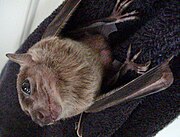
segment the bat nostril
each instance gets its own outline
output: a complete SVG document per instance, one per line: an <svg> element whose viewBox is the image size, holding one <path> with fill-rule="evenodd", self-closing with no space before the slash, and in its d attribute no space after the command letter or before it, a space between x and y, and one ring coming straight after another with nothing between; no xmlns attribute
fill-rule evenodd
<svg viewBox="0 0 180 137"><path fill-rule="evenodd" d="M37 117L39 120L43 120L45 117L43 113L39 111L38 113L37 111Z"/></svg>

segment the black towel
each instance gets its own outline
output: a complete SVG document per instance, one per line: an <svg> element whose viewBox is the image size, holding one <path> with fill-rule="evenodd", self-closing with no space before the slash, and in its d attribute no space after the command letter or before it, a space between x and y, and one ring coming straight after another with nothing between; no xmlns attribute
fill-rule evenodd
<svg viewBox="0 0 180 137"><path fill-rule="evenodd" d="M152 61L151 67L159 64L172 55L176 55L175 56L171 63L171 67L174 74L175 80L172 86L166 90L148 97L122 105L118 105L98 113L84 115L85 117L83 124L83 134L87 137L111 137L109 136L118 137L151 137L164 127L179 115L180 111L180 96L179 92L180 78L180 60L179 56L180 50L180 4L179 0L135 0L127 11L136 10L140 12L140 20L117 24L119 31L110 35L109 39L113 52L114 57L122 62L125 60L128 46L131 42L132 48L132 54L134 54L140 49L142 49L142 53L136 62L143 63L150 60ZM18 101L16 89L16 80L19 69L18 65L9 61L4 68L0 76L0 137L72 137L76 136L75 128L75 124L78 120L79 116L74 117L66 120L61 120L57 125L41 128L32 121L31 118L25 115L20 108ZM82 25L88 21L108 16L111 12L117 0L82 0L81 5L73 15L63 32L64 34L68 31ZM19 49L17 52L20 53L26 52L30 47L41 39L41 37L47 26L53 19L60 9L58 7L48 18L43 21L37 29L33 32ZM130 73L123 81L128 81L134 78L137 75Z"/></svg>

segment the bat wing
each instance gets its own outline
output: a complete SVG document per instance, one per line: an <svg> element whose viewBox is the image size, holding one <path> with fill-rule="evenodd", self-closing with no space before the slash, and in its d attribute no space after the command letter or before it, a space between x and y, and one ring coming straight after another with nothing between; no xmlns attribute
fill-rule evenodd
<svg viewBox="0 0 180 137"><path fill-rule="evenodd" d="M81 0L66 0L63 4L63 6L60 11L51 23L50 23L42 37L43 38L50 36L54 36L60 33L69 19L70 19L71 16L78 6L80 4Z"/></svg>
<svg viewBox="0 0 180 137"><path fill-rule="evenodd" d="M112 91L97 98L94 104L87 109L86 112L92 113L94 112L98 112L105 109L118 104L123 103L130 101L147 96L154 93L158 92L167 88L172 84L174 79L173 76L173 75L169 66L169 63L170 59L164 63L153 68L144 74L130 82L122 87L116 89Z"/></svg>

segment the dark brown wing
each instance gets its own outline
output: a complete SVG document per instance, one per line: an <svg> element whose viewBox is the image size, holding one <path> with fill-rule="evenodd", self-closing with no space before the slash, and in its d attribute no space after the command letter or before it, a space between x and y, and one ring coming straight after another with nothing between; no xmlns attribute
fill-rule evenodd
<svg viewBox="0 0 180 137"><path fill-rule="evenodd" d="M50 36L54 36L60 33L61 31L62 30L69 19L78 6L80 4L81 0L66 0L63 4L63 6L59 13L57 15L51 23L50 23L42 37L43 38Z"/></svg>
<svg viewBox="0 0 180 137"><path fill-rule="evenodd" d="M170 58L169 60L162 64L148 71L148 72L141 76L130 82L124 86L120 88L114 90L109 93L106 94L99 97L92 106L90 106L88 110L85 112L97 112L105 109L118 104L134 100L135 99L141 98L154 93L158 92L167 88L173 83L174 78L170 68L169 69L169 64Z"/></svg>

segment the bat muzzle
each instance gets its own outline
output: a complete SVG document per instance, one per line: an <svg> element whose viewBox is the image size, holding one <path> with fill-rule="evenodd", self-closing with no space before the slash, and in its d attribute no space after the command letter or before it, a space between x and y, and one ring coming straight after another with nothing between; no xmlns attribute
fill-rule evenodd
<svg viewBox="0 0 180 137"><path fill-rule="evenodd" d="M31 116L32 120L36 123L42 127L46 125L51 125L53 124L60 119L61 110L59 109L49 111L48 109L48 111L44 109L39 109L35 110Z"/></svg>

